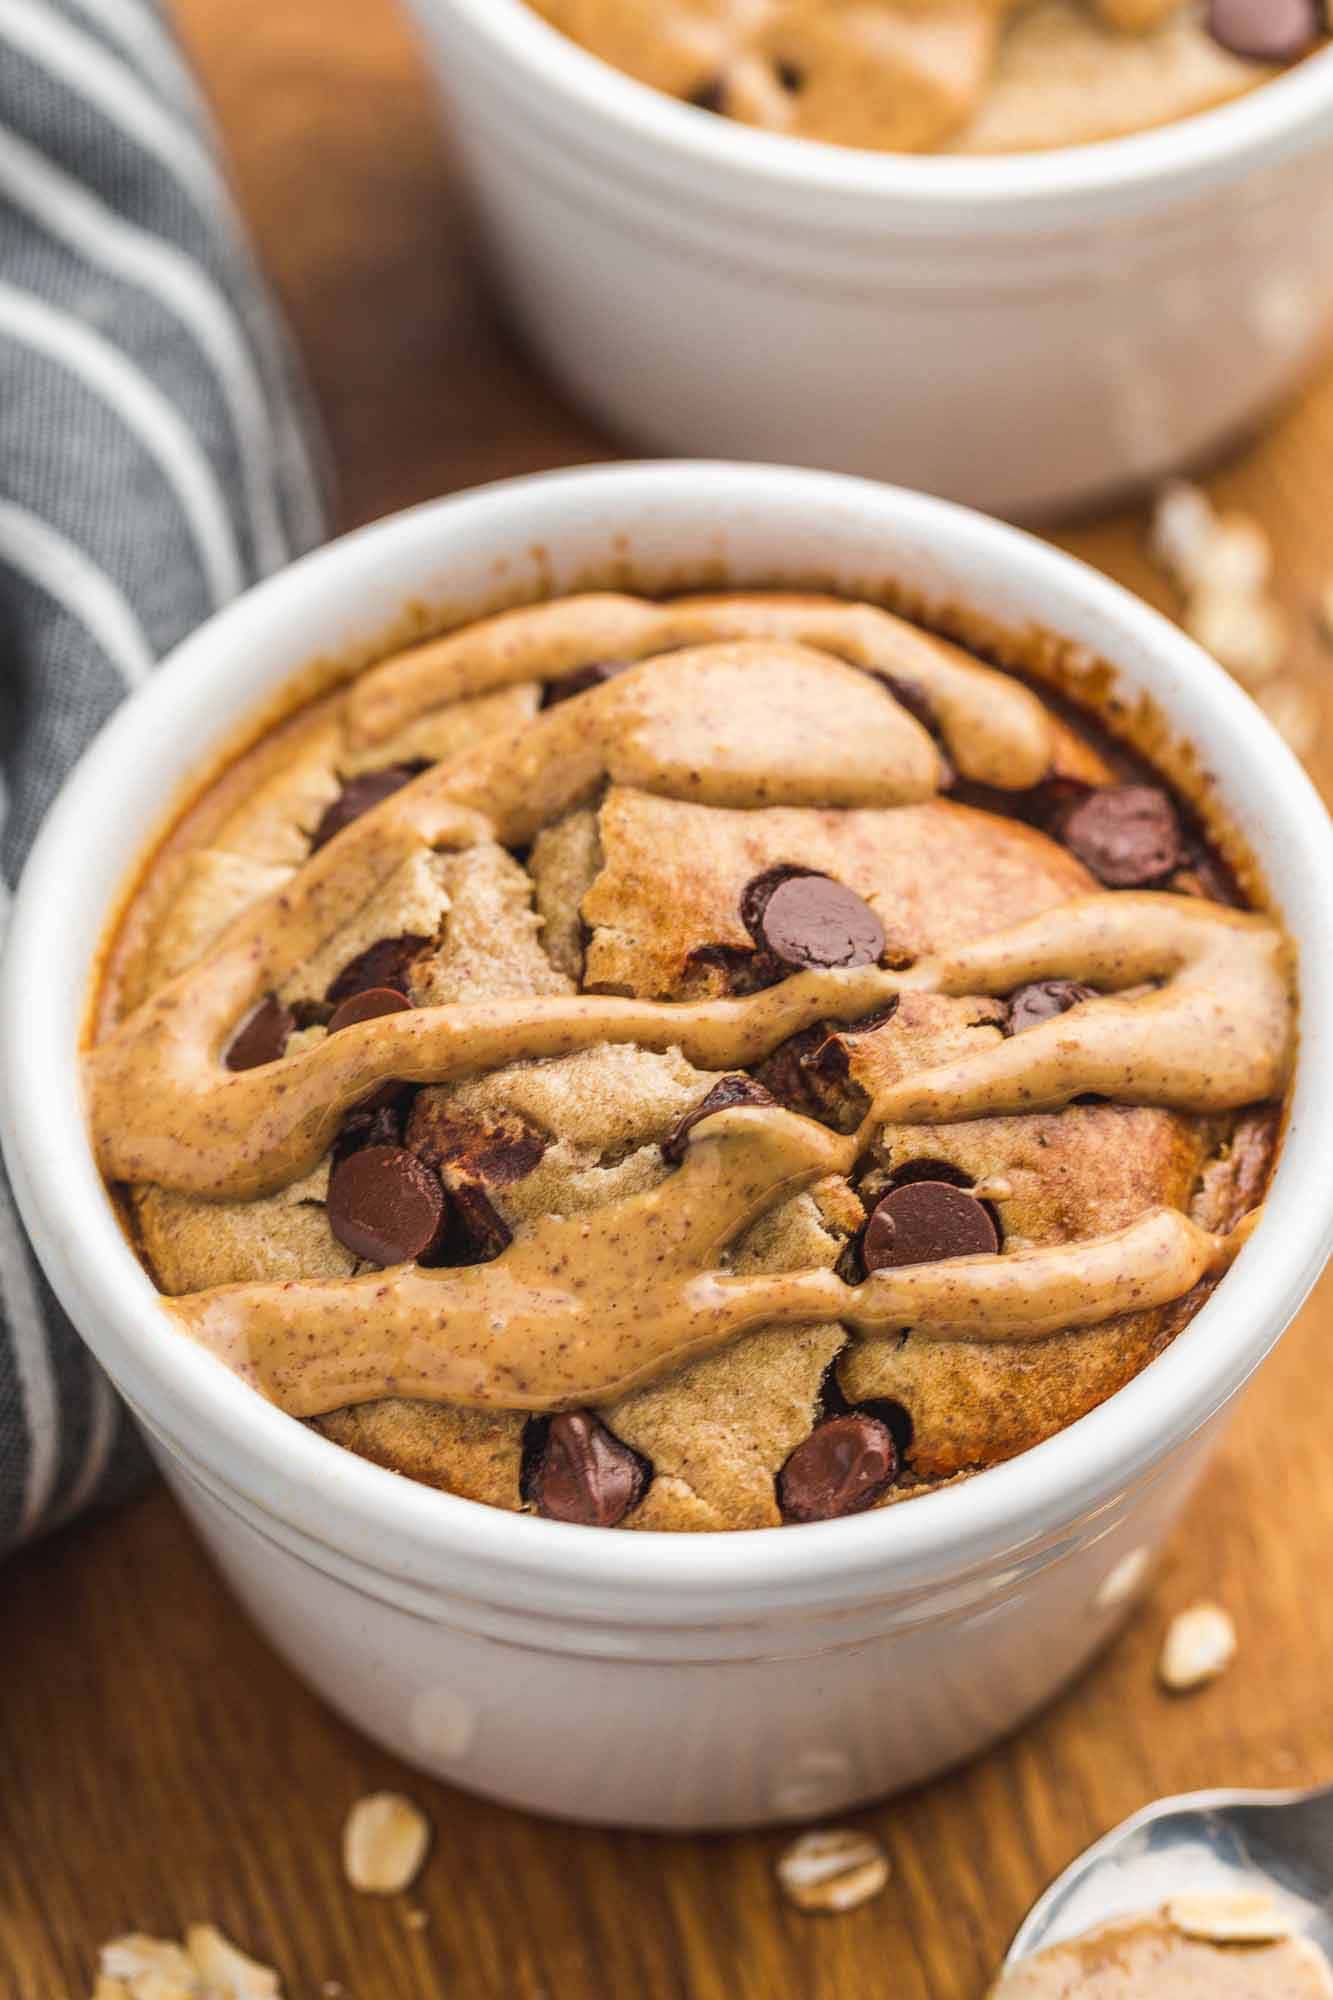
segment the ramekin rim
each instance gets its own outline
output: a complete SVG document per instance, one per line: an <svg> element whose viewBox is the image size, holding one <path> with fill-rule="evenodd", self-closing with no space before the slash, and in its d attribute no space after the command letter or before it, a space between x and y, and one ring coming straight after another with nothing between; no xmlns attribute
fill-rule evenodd
<svg viewBox="0 0 1333 2000"><path fill-rule="evenodd" d="M1216 1293L1164 1354L1090 1414L1012 1461L898 1507L799 1530L750 1529L703 1535L601 1532L511 1513L438 1491L364 1461L293 1421L187 1340L173 1339L149 1279L122 1235L93 1160L76 1083L53 1123L49 1078L62 1052L43 1045L44 1013L25 1006L61 917L56 891L85 839L87 803L117 793L136 743L157 739L157 714L195 706L277 607L311 599L350 562L371 573L380 548L415 534L435 558L450 517L480 505L509 509L529 494L603 490L608 517L634 497L688 482L691 505L716 510L724 497L854 500L900 526L925 522L964 546L1003 546L1008 560L1035 569L1044 594L1067 605L1077 595L1104 612L1122 644L1135 637L1189 678L1206 679L1214 723L1236 734L1292 836L1314 850L1325 880L1333 873L1333 828L1305 772L1248 699L1182 632L1109 579L1027 533L944 501L845 475L753 464L666 461L589 467L530 475L431 501L344 536L248 594L198 630L113 718L66 783L31 854L14 908L0 986L0 1114L21 1205L60 1237L71 1283L97 1299L119 1349L219 1447L235 1445L284 1493L279 1518L322 1541L330 1478L336 1476L340 1504L374 1525L384 1548L426 1548L511 1573L617 1595L626 1604L666 1588L748 1602L799 1597L800 1579L833 1569L849 1589L891 1593L895 1575L956 1575L1001 1547L1019 1549L1054 1515L1061 1523L1111 1500L1136 1470L1145 1473L1216 1414L1272 1346L1314 1281L1333 1241L1333 1187L1321 1203L1290 1195L1297 1172L1333 1113L1333 1062L1319 1076L1302 1056L1294 1098L1303 1114L1284 1147L1265 1222ZM1333 936L1314 927L1302 938L1303 1047L1333 1039ZM65 1211L70 1160L93 1200L80 1202L74 1227Z"/></svg>
<svg viewBox="0 0 1333 2000"><path fill-rule="evenodd" d="M973 155L879 153L772 133L696 110L614 68L561 34L522 0L408 0L423 17L448 7L465 16L500 56L523 65L535 84L558 91L583 113L605 117L629 138L651 140L678 159L762 187L808 191L953 211L1023 207L1067 209L1090 197L1156 187L1158 193L1218 169L1237 177L1252 170L1258 155L1306 130L1313 140L1333 106L1333 48L1320 50L1236 100L1170 123L1110 140L1019 154Z"/></svg>

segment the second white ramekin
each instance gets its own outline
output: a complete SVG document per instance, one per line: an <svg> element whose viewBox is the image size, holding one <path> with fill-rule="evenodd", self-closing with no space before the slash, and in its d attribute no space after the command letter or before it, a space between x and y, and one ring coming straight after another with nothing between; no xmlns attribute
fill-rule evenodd
<svg viewBox="0 0 1333 2000"><path fill-rule="evenodd" d="M1078 1670L1115 1628L1196 1479L1229 1402L1280 1334L1323 1264L1333 1231L1326 1134L1333 1125L1333 931L1326 920L1333 833L1307 778L1247 697L1174 628L1101 577L1027 536L938 502L857 481L766 467L677 464L588 470L511 483L435 503L347 538L264 585L202 629L115 717L71 778L31 855L14 911L0 990L0 1115L6 1158L32 1239L66 1310L143 1420L166 1473L239 1596L297 1670L366 1731L439 1776L549 1815L660 1827L723 1826L820 1815L921 1780L1011 1728ZM194 764L312 660L372 645L413 605L468 611L631 574L646 589L697 580L864 586L889 577L929 603L963 606L1010 629L1049 628L1114 663L1125 695L1146 694L1214 776L1219 799L1250 842L1300 948L1303 1036L1289 1131L1264 1222L1216 1294L1164 1355L1102 1408L1012 1463L892 1510L809 1527L700 1536L598 1531L504 1512L431 1490L359 1459L279 1412L176 1330L121 1233L89 1148L77 1072L80 1030L99 942L131 868Z"/></svg>
<svg viewBox="0 0 1333 2000"><path fill-rule="evenodd" d="M554 32L521 0L412 0L507 296L532 346L576 400L620 435L652 450L787 461L891 479L1004 514L1045 514L1138 485L1199 456L1251 423L1301 376L1333 319L1333 51L1215 112L1109 144L1005 159L889 156L790 140L696 111L622 76Z"/></svg>

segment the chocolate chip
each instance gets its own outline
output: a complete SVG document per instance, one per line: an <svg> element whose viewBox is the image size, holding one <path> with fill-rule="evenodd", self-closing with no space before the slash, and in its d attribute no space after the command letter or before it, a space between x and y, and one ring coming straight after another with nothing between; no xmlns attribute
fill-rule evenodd
<svg viewBox="0 0 1333 2000"><path fill-rule="evenodd" d="M742 1073L722 1077L693 1110L685 1114L662 1144L663 1155L670 1164L677 1165L684 1159L689 1135L695 1126L715 1113L735 1105L770 1105L775 1102L771 1094L762 1084Z"/></svg>
<svg viewBox="0 0 1333 2000"><path fill-rule="evenodd" d="M1070 980L1051 979L1026 985L1016 990L1009 998L1005 1029L1008 1034L1015 1035L1060 1015L1080 1004L1098 997L1096 989Z"/></svg>
<svg viewBox="0 0 1333 2000"><path fill-rule="evenodd" d="M741 901L741 916L757 943L784 965L795 969L853 967L876 963L885 950L885 934L878 916L856 892L824 874L787 868L768 871L748 884Z"/></svg>
<svg viewBox="0 0 1333 2000"><path fill-rule="evenodd" d="M897 1475L900 1455L888 1425L864 1412L853 1411L826 1419L790 1455L777 1476L777 1497L782 1514L788 1522L806 1523L842 1517L867 1509L889 1489Z"/></svg>
<svg viewBox="0 0 1333 2000"><path fill-rule="evenodd" d="M852 1023L838 1024L824 1021L798 1033L779 1045L758 1067L758 1078L780 1104L846 1132L855 1130L864 1115L868 1093L851 1079L851 1041L859 1035L872 1033L891 1021L899 1005L896 995L886 1005Z"/></svg>
<svg viewBox="0 0 1333 2000"><path fill-rule="evenodd" d="M418 1098L411 1123L410 1137L413 1150L452 1180L459 1177L500 1186L511 1185L527 1177L541 1161L548 1146L547 1136L511 1111L490 1118L456 1113L447 1098L427 1091Z"/></svg>
<svg viewBox="0 0 1333 2000"><path fill-rule="evenodd" d="M703 974L703 979L691 977L687 982L691 995L701 986L706 990L714 990L714 981L708 978L708 974L719 974L728 995L745 996L773 987L786 976L786 968L769 952L722 944L709 944L694 948L689 954L686 963L690 975Z"/></svg>
<svg viewBox="0 0 1333 2000"><path fill-rule="evenodd" d="M850 1054L847 1044L851 1038L876 1031L890 1022L898 1010L898 997L894 996L886 1005L857 1021L847 1024L819 1023L813 1033L813 1040L798 1054L801 1068L826 1083L845 1083L850 1075ZM802 1039L798 1035L787 1046Z"/></svg>
<svg viewBox="0 0 1333 2000"><path fill-rule="evenodd" d="M438 1171L446 1187L451 1211L451 1224L429 1261L441 1265L475 1264L497 1258L512 1239L511 1231L491 1200L489 1189L511 1185L525 1178L540 1164L549 1143L547 1136L511 1111L490 1118L458 1114L447 1098L431 1090L417 1095L408 1130L408 1142L417 1155Z"/></svg>
<svg viewBox="0 0 1333 2000"><path fill-rule="evenodd" d="M334 1236L358 1257L381 1266L416 1260L433 1247L444 1223L446 1207L444 1191L438 1176L412 1153L395 1145L372 1145L353 1152L335 1165L330 1180L326 1212Z"/></svg>
<svg viewBox="0 0 1333 2000"><path fill-rule="evenodd" d="M365 772L348 780L338 795L325 810L312 836L311 852L317 851L345 827L406 785L428 767L425 763L416 762L385 766L381 770Z"/></svg>
<svg viewBox="0 0 1333 2000"><path fill-rule="evenodd" d="M875 1032L890 1022L896 1014L900 1005L899 996L893 994L888 1001L870 1013L850 1023L841 1025L835 1032L838 1036L845 1037Z"/></svg>
<svg viewBox="0 0 1333 2000"><path fill-rule="evenodd" d="M398 1086L390 1085L393 1096L384 1102L374 1101L352 1110L344 1120L334 1145L335 1164L358 1150L371 1147L400 1147L404 1137L404 1108Z"/></svg>
<svg viewBox="0 0 1333 2000"><path fill-rule="evenodd" d="M229 1071L242 1071L271 1063L281 1056L294 1025L293 1012L274 994L268 994L247 1017L226 1051L224 1062Z"/></svg>
<svg viewBox="0 0 1333 2000"><path fill-rule="evenodd" d="M336 1008L327 1025L327 1033L331 1035L355 1024L410 1009L409 1001L396 989L385 987L372 987L348 997ZM360 1110L372 1111L392 1106L398 1102L406 1087L400 1081L389 1079L361 1102Z"/></svg>
<svg viewBox="0 0 1333 2000"><path fill-rule="evenodd" d="M327 1033L332 1035L352 1025L402 1011L410 1011L410 1002L396 988L372 987L351 995L339 1004L328 1022Z"/></svg>
<svg viewBox="0 0 1333 2000"><path fill-rule="evenodd" d="M806 80L805 73L796 65L787 61L779 60L775 65L775 75L781 88L790 94L798 94L804 88Z"/></svg>
<svg viewBox="0 0 1333 2000"><path fill-rule="evenodd" d="M539 1512L550 1518L585 1525L609 1528L617 1526L640 1500L650 1474L646 1463L589 1411L563 1413L552 1418L532 1482L532 1497Z"/></svg>
<svg viewBox="0 0 1333 2000"><path fill-rule="evenodd" d="M1069 808L1058 826L1058 837L1107 887L1128 888L1148 885L1170 874L1181 862L1184 844L1176 809L1168 794L1155 786L1127 785L1095 790Z"/></svg>
<svg viewBox="0 0 1333 2000"><path fill-rule="evenodd" d="M1221 46L1233 54L1259 62L1280 63L1295 61L1309 52L1321 38L1322 22L1318 0L1210 0L1207 18L1208 31Z"/></svg>
<svg viewBox="0 0 1333 2000"><path fill-rule="evenodd" d="M999 1231L987 1207L971 1193L940 1180L919 1180L902 1183L881 1199L870 1216L863 1239L862 1254L867 1272L995 1252L999 1246Z"/></svg>
<svg viewBox="0 0 1333 2000"><path fill-rule="evenodd" d="M759 1079L780 1103L809 1115L817 1115L827 1095L826 1085L838 1086L846 1081L851 1065L842 1044L826 1022L820 1022L798 1032L775 1048L759 1067Z"/></svg>
<svg viewBox="0 0 1333 2000"><path fill-rule="evenodd" d="M297 1029L304 1030L317 1026L326 1028L333 1011L326 1001L302 999L293 1001L292 1008L294 1023Z"/></svg>
<svg viewBox="0 0 1333 2000"><path fill-rule="evenodd" d="M326 989L326 1000L335 1006L355 995L376 989L390 988L406 996L412 965L429 944L429 940L416 934L379 940L347 964Z"/></svg>
<svg viewBox="0 0 1333 2000"><path fill-rule="evenodd" d="M842 1032L835 1032L829 1023L818 1023L781 1043L757 1068L756 1077L783 1107L847 1132L855 1130L864 1116L868 1093L850 1081L850 1057Z"/></svg>
<svg viewBox="0 0 1333 2000"><path fill-rule="evenodd" d="M495 1260L512 1242L512 1232L491 1201L484 1187L477 1182L459 1181L451 1184L449 1192L452 1214L452 1225L444 1242L436 1254L436 1261L453 1265L469 1265Z"/></svg>
<svg viewBox="0 0 1333 2000"><path fill-rule="evenodd" d="M769 900L778 887L792 879L808 875L813 872L790 864L780 864L763 871L748 882L741 893L739 906L742 922L752 938L762 951L765 945L762 930L763 916Z"/></svg>
<svg viewBox="0 0 1333 2000"><path fill-rule="evenodd" d="M618 676L635 663L630 661L607 660L588 664L558 679L546 683L543 689L541 705L544 709L552 707L603 684Z"/></svg>

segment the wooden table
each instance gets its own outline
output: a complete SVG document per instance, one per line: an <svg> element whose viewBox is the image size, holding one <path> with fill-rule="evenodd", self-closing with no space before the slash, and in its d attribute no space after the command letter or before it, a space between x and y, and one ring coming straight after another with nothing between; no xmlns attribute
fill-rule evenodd
<svg viewBox="0 0 1333 2000"><path fill-rule="evenodd" d="M0 1680L0 1995L5 2000L82 2000L100 1941L133 1925L170 1936L207 1917L284 1972L288 2000L315 2000L337 1980L350 2000L550 2000L585 1994L679 2000L975 2000L1031 1899L1082 1845L1153 1796L1195 1786L1333 1779L1333 1603L1324 1568L1333 1539L1333 1460L1325 1411L1333 1290L1328 1281L1252 1392L1148 1602L1112 1651L1042 1719L966 1771L861 1816L889 1847L895 1875L879 1901L846 1918L803 1918L782 1905L771 1875L780 1835L685 1840L576 1831L538 1822L420 1780L329 1715L250 1630L162 1491L34 1550L5 1571ZM389 0L177 0L181 24L221 114L243 200L302 343L330 427L346 524L485 478L609 454L609 446L543 387L496 319L413 50ZM1323 684L1333 660L1316 637L1309 607L1332 571L1333 375L1212 482L1218 494L1257 513L1276 535L1284 593L1302 626L1300 670ZM437 1827L434 1854L414 1896L388 1903L355 1897L341 1882L337 1846L342 1815L360 1792L402 1785L425 1803ZM1185 1702L1158 1693L1152 1669L1167 1615L1203 1593L1225 1600L1240 1625L1241 1657L1227 1679ZM1141 521L1125 517L1070 530L1066 544L1153 597L1163 594L1141 551ZM1333 727L1320 774L1333 781Z"/></svg>

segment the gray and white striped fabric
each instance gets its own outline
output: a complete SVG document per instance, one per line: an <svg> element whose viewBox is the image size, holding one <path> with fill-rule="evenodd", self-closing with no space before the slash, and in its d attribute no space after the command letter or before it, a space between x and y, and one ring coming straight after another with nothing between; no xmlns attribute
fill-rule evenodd
<svg viewBox="0 0 1333 2000"><path fill-rule="evenodd" d="M107 715L173 645L238 591L319 540L324 527L320 482L311 458L307 415L281 329L249 255L195 87L154 0L0 0L0 926L27 849L63 776ZM144 1465L128 1420L56 1303L26 1244L0 1169L0 1551L129 1487Z"/></svg>

